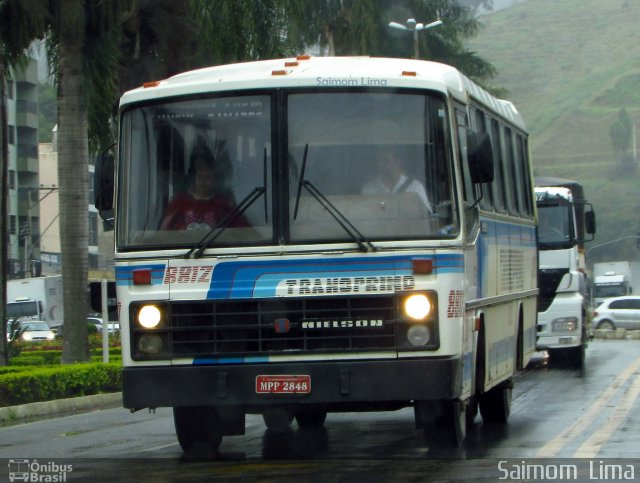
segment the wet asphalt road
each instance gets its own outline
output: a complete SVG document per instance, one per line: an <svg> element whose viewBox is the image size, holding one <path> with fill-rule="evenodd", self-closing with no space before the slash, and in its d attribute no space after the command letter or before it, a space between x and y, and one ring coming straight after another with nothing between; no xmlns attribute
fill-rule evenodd
<svg viewBox="0 0 640 483"><path fill-rule="evenodd" d="M307 481L311 482L366 481L499 481L507 475L512 481L522 479L520 472L533 463L543 465L546 477L565 476L572 481L617 480L606 477L609 470L622 481L640 480L640 449L640 341L595 340L587 350L587 369L584 377L572 368L550 366L543 354L537 354L529 368L516 377L510 422L506 425L484 425L478 415L463 449L446 451L428 447L414 424L412 409L388 412L329 414L323 431L303 432L294 425L288 433L273 434L265 429L261 416L247 416L246 435L225 438L218 455L192 460L184 457L175 438L171 411L163 407L154 414L143 412L132 414L123 409L111 409L0 428L0 481L9 481L10 460L37 461L39 465L54 463L53 471L71 464L71 471L57 472L68 481ZM575 469L577 474L562 475L558 471Z"/></svg>

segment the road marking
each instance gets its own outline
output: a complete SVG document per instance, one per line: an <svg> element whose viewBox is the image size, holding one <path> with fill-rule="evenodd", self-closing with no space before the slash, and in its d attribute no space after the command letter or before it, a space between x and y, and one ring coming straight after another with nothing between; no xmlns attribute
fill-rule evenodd
<svg viewBox="0 0 640 483"><path fill-rule="evenodd" d="M620 387L631 375L637 371L640 366L640 356L621 374L607 388L580 418L537 451L536 457L542 458L555 456L558 452L586 429L593 421L599 412L608 404Z"/></svg>
<svg viewBox="0 0 640 483"><path fill-rule="evenodd" d="M140 450L139 451L144 453L145 452L152 452L160 450L171 447L178 446L179 444L177 441L175 442L161 445Z"/></svg>
<svg viewBox="0 0 640 483"><path fill-rule="evenodd" d="M621 401L617 406L613 414L598 430L596 430L586 442L582 444L574 454L574 457L585 458L594 458L597 454L604 443L606 443L617 429L626 419L640 393L640 376L638 376L630 388L627 389Z"/></svg>

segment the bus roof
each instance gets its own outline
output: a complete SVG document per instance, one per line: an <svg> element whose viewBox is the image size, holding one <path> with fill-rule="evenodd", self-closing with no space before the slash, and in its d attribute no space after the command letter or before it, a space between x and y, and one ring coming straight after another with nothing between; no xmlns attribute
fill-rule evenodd
<svg viewBox="0 0 640 483"><path fill-rule="evenodd" d="M325 88L356 87L379 87L431 89L451 96L465 103L472 99L488 108L523 130L527 129L524 122L514 105L509 101L497 99L454 68L444 64L413 59L361 57L317 57L301 56L297 58L257 61L216 66L187 72L159 81L146 83L141 87L125 93L120 102L121 108L133 103L156 100L160 98L236 90L287 87L316 87Z"/></svg>

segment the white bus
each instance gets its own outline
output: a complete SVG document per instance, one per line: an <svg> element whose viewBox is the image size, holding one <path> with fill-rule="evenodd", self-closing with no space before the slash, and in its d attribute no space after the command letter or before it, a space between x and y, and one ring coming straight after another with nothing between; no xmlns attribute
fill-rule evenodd
<svg viewBox="0 0 640 483"><path fill-rule="evenodd" d="M127 92L121 99L120 137L115 190L116 280L123 352L123 399L126 409L173 407L177 437L184 451L203 445L216 451L224 435L244 434L246 414L260 414L271 431L287 429L295 417L300 428L323 425L328 412L414 408L416 425L433 443L460 445L479 408L484 421L506 421L509 415L513 374L527 363L535 349L537 274L535 208L524 122L512 104L492 97L451 66L422 61L360 57L321 58L304 57L226 65L189 72ZM108 209L109 181L105 180L99 206ZM198 191L207 182L212 192Z"/></svg>

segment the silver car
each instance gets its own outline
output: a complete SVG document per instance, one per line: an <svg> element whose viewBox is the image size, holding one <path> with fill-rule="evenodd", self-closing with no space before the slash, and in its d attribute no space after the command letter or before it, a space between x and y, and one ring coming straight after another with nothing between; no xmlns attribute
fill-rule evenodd
<svg viewBox="0 0 640 483"><path fill-rule="evenodd" d="M613 330L617 328L634 329L640 329L640 296L622 296L605 299L593 312L592 329L604 329Z"/></svg>

